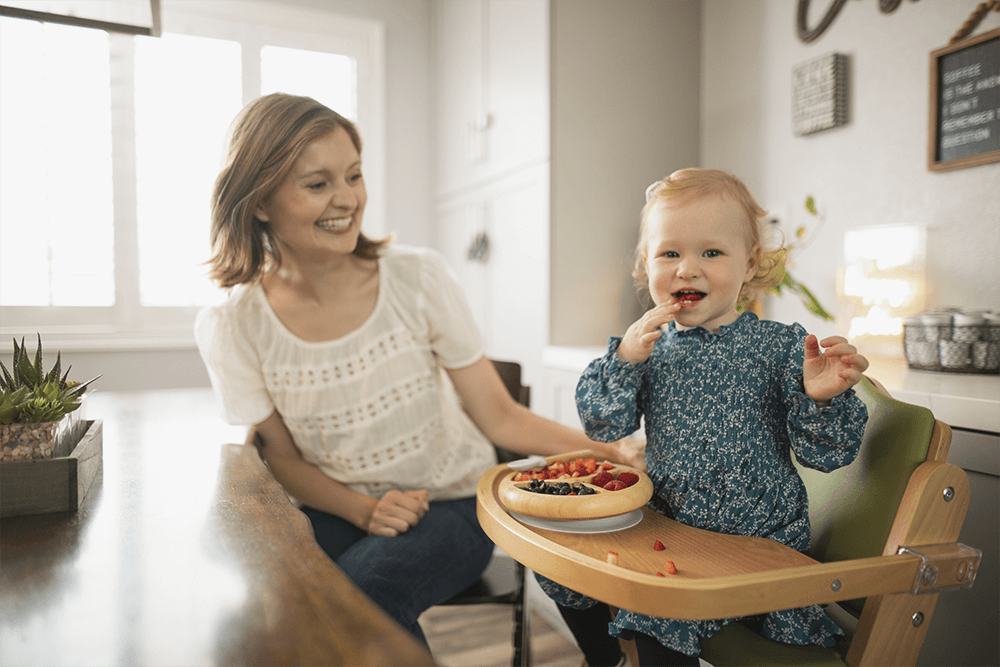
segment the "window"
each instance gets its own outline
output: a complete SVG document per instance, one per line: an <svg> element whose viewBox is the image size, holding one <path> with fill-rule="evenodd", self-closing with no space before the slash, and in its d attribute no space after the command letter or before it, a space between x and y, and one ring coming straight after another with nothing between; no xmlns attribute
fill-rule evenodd
<svg viewBox="0 0 1000 667"><path fill-rule="evenodd" d="M111 306L114 302L114 278L109 50L107 32L11 19L0 19L0 184L0 305Z"/></svg>
<svg viewBox="0 0 1000 667"><path fill-rule="evenodd" d="M32 337L37 330L56 348L94 349L104 347L192 347L191 325L198 308L226 297L207 280L210 191L222 159L229 124L242 106L258 95L276 91L310 95L358 122L365 137L365 175L373 194L382 190L382 29L378 24L248 0L240 3L164 2L162 38L132 36L10 18L0 20L0 253L0 334ZM382 234L381 203L376 193L365 214L373 235Z"/></svg>

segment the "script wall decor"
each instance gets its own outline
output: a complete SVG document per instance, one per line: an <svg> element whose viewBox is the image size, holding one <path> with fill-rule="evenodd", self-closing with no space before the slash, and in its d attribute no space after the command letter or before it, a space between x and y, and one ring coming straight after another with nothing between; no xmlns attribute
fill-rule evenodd
<svg viewBox="0 0 1000 667"><path fill-rule="evenodd" d="M819 38L830 26L836 17L847 2L847 0L830 0L825 13L816 27L810 29L808 19L810 0L798 0L796 24L798 37L804 42L809 43ZM882 12L888 14L894 12L902 2L902 0L878 0L879 8ZM918 0L910 0L915 3Z"/></svg>

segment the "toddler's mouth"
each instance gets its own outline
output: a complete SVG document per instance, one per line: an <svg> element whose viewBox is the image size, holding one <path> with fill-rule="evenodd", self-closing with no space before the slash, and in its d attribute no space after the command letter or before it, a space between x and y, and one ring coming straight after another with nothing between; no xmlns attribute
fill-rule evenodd
<svg viewBox="0 0 1000 667"><path fill-rule="evenodd" d="M672 295L675 301L683 305L694 305L706 296L706 293L695 290L689 290L685 289L674 292Z"/></svg>

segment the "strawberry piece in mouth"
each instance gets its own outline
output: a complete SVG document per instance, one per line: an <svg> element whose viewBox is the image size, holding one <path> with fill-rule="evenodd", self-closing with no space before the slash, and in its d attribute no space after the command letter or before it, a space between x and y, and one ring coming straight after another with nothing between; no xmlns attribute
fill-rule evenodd
<svg viewBox="0 0 1000 667"><path fill-rule="evenodd" d="M679 290L672 295L677 302L682 303L690 303L692 304L697 302L704 298L706 294L702 292L694 290Z"/></svg>

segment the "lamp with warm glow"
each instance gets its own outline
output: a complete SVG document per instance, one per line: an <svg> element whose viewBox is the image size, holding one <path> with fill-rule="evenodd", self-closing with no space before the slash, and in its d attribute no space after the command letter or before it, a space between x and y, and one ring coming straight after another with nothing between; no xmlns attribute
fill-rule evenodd
<svg viewBox="0 0 1000 667"><path fill-rule="evenodd" d="M924 266L926 233L921 225L889 225L848 230L845 234L844 247L844 262L838 273L838 322L847 327L846 336L855 344L873 353L894 356L902 356L901 338L904 318L922 311L925 298Z"/></svg>

